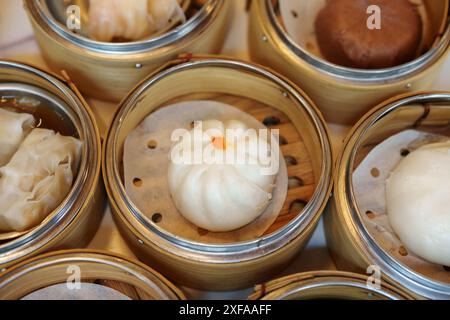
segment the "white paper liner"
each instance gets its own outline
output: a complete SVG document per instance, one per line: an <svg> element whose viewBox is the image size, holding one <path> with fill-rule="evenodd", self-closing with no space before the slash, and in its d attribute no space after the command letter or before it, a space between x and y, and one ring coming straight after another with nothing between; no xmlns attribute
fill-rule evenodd
<svg viewBox="0 0 450 320"><path fill-rule="evenodd" d="M39 290L38 290L22 298L21 300L37 300L42 301L51 300L49 301L58 300L63 300L67 301L78 300L98 300L96 301L105 300L131 300L129 297L111 288L100 285L88 283L81 283L79 289L69 289L67 283L50 286Z"/></svg>
<svg viewBox="0 0 450 320"><path fill-rule="evenodd" d="M127 194L133 202L147 218L151 219L155 213L161 214L162 220L156 225L178 237L205 243L231 243L257 239L264 234L275 221L286 200L288 185L288 177L286 164L280 149L280 168L275 183L272 200L266 209L256 220L244 227L235 231L218 233L200 229L182 216L174 205L168 186L168 177L169 155L172 145L170 138L173 131L180 128L190 129L190 125L194 121L213 119L224 121L234 119L245 123L249 128L258 129L267 129L264 125L249 114L227 104L211 101L189 101L167 106L151 114L127 137L124 148L124 171L125 187ZM148 143L151 139L157 142L157 148L153 150L148 148ZM135 186L133 182L136 177L142 181L141 187Z"/></svg>
<svg viewBox="0 0 450 320"><path fill-rule="evenodd" d="M399 239L390 225L386 211L386 180L399 162L402 160L402 151L407 150L412 151L426 144L441 141L448 141L448 137L441 136L422 132L414 130L406 130L387 139L374 148L365 158L353 173L353 187L356 202L366 227L371 235L379 246L397 260L406 266L415 271L435 280L450 283L450 272L446 271L443 266L427 262L419 257L409 250L407 257L400 254L401 247L408 249ZM373 169L380 175L373 175ZM369 215L365 214L370 211Z"/></svg>
<svg viewBox="0 0 450 320"><path fill-rule="evenodd" d="M286 30L291 39L298 45L309 52L311 54L322 59L325 59L321 52L317 42L315 27L315 21L317 16L321 9L325 7L327 0L279 0L280 13ZM418 52L421 53L426 45L426 40L429 33L430 24L428 22L428 15L423 0L410 0L418 9L418 10L423 22L423 33L422 42L419 48Z"/></svg>

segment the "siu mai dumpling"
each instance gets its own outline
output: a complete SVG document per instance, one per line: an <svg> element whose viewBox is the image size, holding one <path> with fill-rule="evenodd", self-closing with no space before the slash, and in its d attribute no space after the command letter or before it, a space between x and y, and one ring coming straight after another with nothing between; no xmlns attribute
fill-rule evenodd
<svg viewBox="0 0 450 320"><path fill-rule="evenodd" d="M37 225L61 203L70 191L80 158L81 150L81 142L73 137L65 137L46 129L33 129L21 145L8 164L0 169L0 231L6 232L13 231L25 231Z"/></svg>
<svg viewBox="0 0 450 320"><path fill-rule="evenodd" d="M392 227L405 246L411 251L420 257L430 262L450 267L450 142L429 144L412 152L398 164L387 181L386 188L386 195L388 216Z"/></svg>
<svg viewBox="0 0 450 320"><path fill-rule="evenodd" d="M35 124L35 119L31 114L23 113L17 113L0 108L0 167L8 163L11 158L18 148L20 144L29 133Z"/></svg>
<svg viewBox="0 0 450 320"><path fill-rule="evenodd" d="M90 37L96 40L107 42L111 41L115 38L123 38L129 40L137 40L145 37L149 35L154 31L148 16L148 0L90 0L89 13L89 33Z"/></svg>
<svg viewBox="0 0 450 320"><path fill-rule="evenodd" d="M259 160L261 151L267 153L271 148L267 140L258 135L251 143L246 133L247 127L244 123L234 120L224 122L216 120L210 120L197 123L195 128L187 132L179 142L172 147L168 176L169 188L176 207L185 218L199 227L214 232L224 232L238 229L248 224L260 216L267 207L271 200L275 181L275 174L264 173L263 166ZM244 161L233 161L238 159L237 155L246 155Z"/></svg>

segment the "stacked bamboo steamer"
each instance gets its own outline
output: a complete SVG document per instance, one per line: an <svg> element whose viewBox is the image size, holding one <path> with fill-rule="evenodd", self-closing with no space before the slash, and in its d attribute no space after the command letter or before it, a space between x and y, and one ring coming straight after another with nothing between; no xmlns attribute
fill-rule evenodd
<svg viewBox="0 0 450 320"><path fill-rule="evenodd" d="M23 262L3 272L0 278L0 299L5 300L32 299L47 299L54 300L90 297L91 299L102 300L108 297L112 299L153 300L185 300L184 294L171 283L158 273L141 263L107 252L87 250L65 250L38 256ZM78 293L83 289L83 294Z"/></svg>
<svg viewBox="0 0 450 320"><path fill-rule="evenodd" d="M143 78L163 64L175 58L181 53L218 53L222 46L226 32L230 5L229 1L213 0L208 0L199 8L187 22L158 36L144 40L132 42L110 43L95 41L66 29L66 11L67 5L60 5L56 2L49 0L28 0L23 2L32 23L36 39L41 49L44 58L49 66L57 73L64 69L84 94L103 100L118 102ZM80 16L87 17L89 5L85 1L79 0L68 3L72 5L78 5L81 11ZM83 18L81 24L89 23Z"/></svg>
<svg viewBox="0 0 450 320"><path fill-rule="evenodd" d="M329 198L331 187L331 149L326 126L314 104L300 88L304 88L319 106L329 120L345 123L351 123L377 102L397 92L422 88L429 84L445 57L448 49L447 1L437 2L425 1L433 17L435 37L432 48L425 56L401 68L379 72L374 76L360 70L326 69L334 71L325 74L319 69L330 66L323 61L317 61L292 43L278 23L272 1L252 1L250 44L253 58L282 72L296 82L297 86L275 72L260 66L231 59L185 56L160 67L165 62L185 51L206 53L217 51L223 39L228 6L226 1L208 1L189 24L171 32L169 37L122 45L100 45L63 31L56 15L49 10L48 2L26 0L25 4L46 60L57 71L65 70L84 93L108 100L117 100L125 96L113 123L104 147L104 178L115 218L120 230L138 257L180 283L199 288L225 290L248 286L270 278L285 266L308 241ZM287 121L293 135L303 145L310 160L307 165L308 176L299 181L308 181L306 189L291 191L296 197L285 203L288 210L293 202L300 200L305 206L300 209L286 212L263 237L254 241L220 246L186 241L159 228L156 222L147 221L126 195L120 171L123 143L126 136L147 115L168 102L200 96L205 95L219 100L231 96L255 103L264 104L261 121L275 113ZM345 210L345 192L339 188L348 174L339 166L335 175L336 190L327 219L327 234L330 246L339 266L363 272L364 267L374 261L384 266L391 260L376 259L364 250L367 245L361 240L352 238L356 234L352 228L355 213L350 217ZM313 278L327 288L328 280L340 280L361 289L364 278L353 274L319 272L314 274L298 275L275 281L263 286L265 292L258 292L251 298L260 298L270 291L269 298L320 298L319 292L289 296L278 295L277 289L289 284ZM410 290L423 296L433 298L446 297L449 288L437 283L424 290L400 279L387 267L388 281L379 292L364 291L367 297L407 299L415 296L405 292ZM16 272L22 268L32 271L34 265L66 255L78 261L100 253L84 252L62 252L32 259L11 269L2 270L9 280L0 283L0 288L8 286L15 287ZM448 118L440 107L429 120L440 123ZM72 81L57 79L70 88L77 99L83 101ZM161 281L176 295L166 295L174 299L184 297L167 282ZM95 228L96 215L92 212L86 225ZM110 254L104 254L95 261L111 261ZM421 112L413 107L407 122ZM10 298L21 298L28 292L15 292ZM345 163L349 146L340 157L340 163ZM55 247L49 244L45 249L33 251L30 256ZM47 89L59 95L61 87ZM347 109L349 98L354 102L352 110ZM16 80L23 76L13 73L11 79ZM393 126L404 127L404 122L400 121ZM360 298L352 294L350 289L348 298ZM65 239L74 239L69 232ZM341 71L350 77L343 79ZM391 106L389 100L381 106ZM241 107L251 114L251 108ZM361 134L356 126L355 135ZM144 77L157 68L154 74ZM324 84L328 94L323 94ZM284 58L288 63L279 64ZM445 101L445 94L438 97ZM40 78L39 85L46 83ZM141 84L131 90L141 80Z"/></svg>
<svg viewBox="0 0 450 320"><path fill-rule="evenodd" d="M449 135L450 113L450 94L446 92L424 92L398 96L385 101L364 116L353 129L345 141L344 148L337 161L334 176L334 193L325 220L327 242L334 260L339 268L356 272L364 272L369 266L377 265L390 282L403 287L417 295L431 299L450 299L450 275L448 271L448 266L433 265L429 268L424 268L424 262L409 263L404 259L411 255L405 247L387 246L381 240L368 226L367 219L371 220L378 213L361 207L361 202L357 197L355 191L354 172L371 151L388 139L408 129L430 134ZM381 169L375 166L370 173L376 180ZM404 150L400 149L395 151L399 156ZM389 159L377 159L379 164Z"/></svg>

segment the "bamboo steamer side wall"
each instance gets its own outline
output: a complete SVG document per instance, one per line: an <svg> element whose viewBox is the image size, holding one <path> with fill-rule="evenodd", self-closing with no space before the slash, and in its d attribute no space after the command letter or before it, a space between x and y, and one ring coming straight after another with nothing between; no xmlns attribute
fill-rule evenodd
<svg viewBox="0 0 450 320"><path fill-rule="evenodd" d="M60 249L73 249L86 247L92 239L97 231L103 217L106 203L106 195L103 183L102 183L99 178L95 189L93 190L89 199L79 213L79 217L77 222L70 225L67 231L62 238L58 239L58 242L52 247L45 251Z"/></svg>
<svg viewBox="0 0 450 320"><path fill-rule="evenodd" d="M64 284L67 280L67 268L75 263L82 270L80 277L81 283L88 283L110 288L121 293L134 300L159 300L163 299L186 300L184 293L160 274L141 263L116 254L100 250L93 250L80 249L76 250L69 250L55 251L29 259L10 268L0 280L0 299L9 300L17 300L32 294L37 290L55 285Z"/></svg>
<svg viewBox="0 0 450 320"><path fill-rule="evenodd" d="M97 53L79 47L54 35L40 25L30 16L36 38L46 62L55 72L60 73L64 69L84 94L103 100L116 102L121 100L132 88L146 76L165 63L175 58L182 53L216 53L221 50L226 33L228 21L230 3L225 1L216 18L212 21L198 33L172 45L149 52L124 55L112 55ZM138 63L141 67L137 68Z"/></svg>
<svg viewBox="0 0 450 320"><path fill-rule="evenodd" d="M253 61L266 65L285 75L305 90L319 108L327 121L337 123L349 125L353 124L369 110L374 106L391 96L412 91L423 90L430 88L445 60L449 49L431 66L422 72L395 82L378 85L367 85L341 80L321 72L299 58L285 45L279 39L274 29L270 27L269 19L264 10L264 1L252 1L249 32L249 38L250 54Z"/></svg>
<svg viewBox="0 0 450 320"><path fill-rule="evenodd" d="M307 244L317 224L318 220L311 224L310 230L303 233L293 241L281 249L270 255L257 259L245 262L220 264L209 264L191 260L185 259L175 255L169 255L158 247L149 242L144 242L136 237L131 230L132 226L128 224L124 218L114 205L112 205L112 212L119 230L140 260L159 271L164 273L165 276L177 283L194 288L207 290L220 291L234 290L238 289L247 288L263 281L268 280L286 267L300 250Z"/></svg>
<svg viewBox="0 0 450 320"><path fill-rule="evenodd" d="M330 199L327 209L324 213L324 223L326 240L329 251L338 269L363 274L365 274L367 267L371 264L358 253L359 251L355 245L350 233L345 227L345 222L341 219L341 215L337 212L335 201Z"/></svg>
<svg viewBox="0 0 450 320"><path fill-rule="evenodd" d="M255 291L249 296L248 300L315 300L319 299L358 300L384 300L388 299L401 300L412 300L415 298L400 287L384 283L378 288L372 288L368 287L364 289L360 286L365 286L368 279L367 275L358 274L340 271L312 271L308 272L294 274L273 280L263 285L259 285L255 287Z"/></svg>

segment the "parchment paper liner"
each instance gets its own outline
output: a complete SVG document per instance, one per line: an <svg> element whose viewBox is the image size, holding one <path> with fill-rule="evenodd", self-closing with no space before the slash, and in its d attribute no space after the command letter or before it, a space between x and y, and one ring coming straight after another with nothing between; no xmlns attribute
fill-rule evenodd
<svg viewBox="0 0 450 320"><path fill-rule="evenodd" d="M164 107L149 115L126 139L124 150L124 171L125 187L128 195L134 203L147 218L151 219L156 212L163 217L157 224L163 229L178 237L205 243L228 243L239 242L257 239L264 234L275 221L285 202L288 186L288 175L285 161L280 149L280 169L275 182L276 187L273 192L273 197L269 205L259 218L242 228L231 232L216 233L207 231L199 228L184 218L177 210L172 200L168 186L167 176L169 161L168 161L172 143L170 139L173 130L181 128L189 129L193 121L216 119L221 121L232 119L242 121L250 128L259 129L265 129L265 126L249 114L227 104L211 101L187 101ZM157 142L157 146L154 150L148 147L149 140ZM141 186L137 187L133 182L136 177L142 181Z"/></svg>

